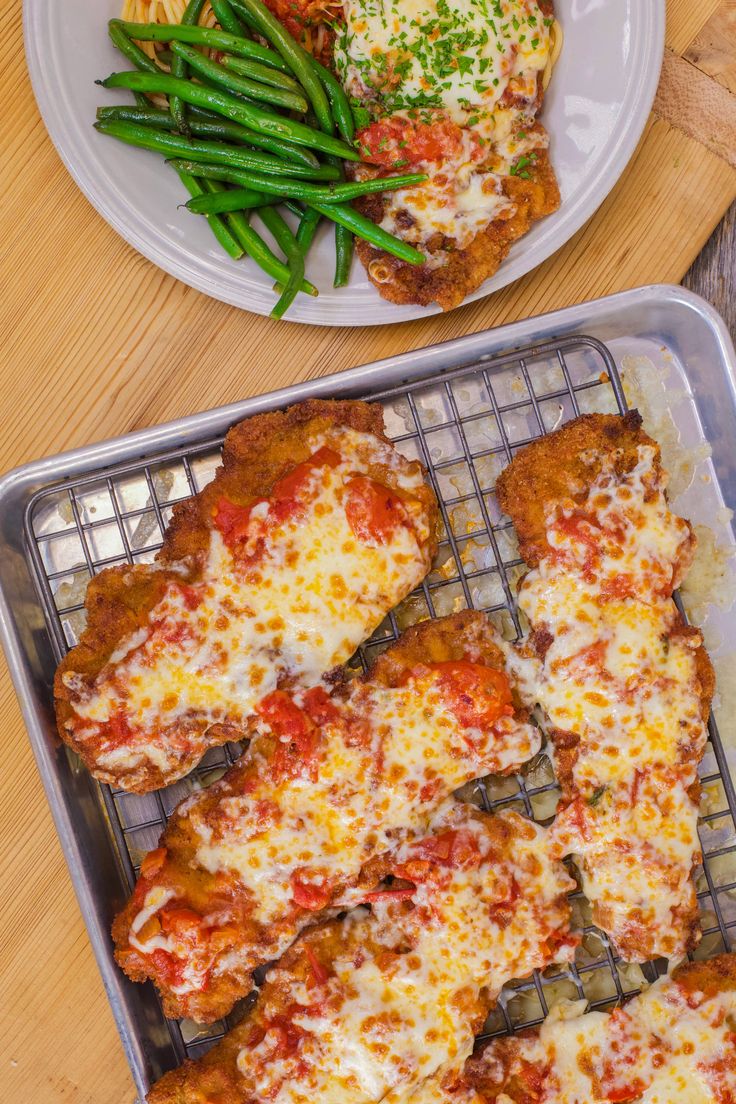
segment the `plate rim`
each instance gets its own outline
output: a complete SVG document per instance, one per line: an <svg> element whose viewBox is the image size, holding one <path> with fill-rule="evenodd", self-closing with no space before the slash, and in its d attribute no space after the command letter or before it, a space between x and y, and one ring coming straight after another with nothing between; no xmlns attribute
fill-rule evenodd
<svg viewBox="0 0 736 1104"><path fill-rule="evenodd" d="M243 304L241 296L218 284L216 276L208 273L172 239L166 242L170 250L144 234L133 219L118 211L113 200L97 188L85 160L75 162L75 138L60 103L54 98L44 79L42 56L32 26L53 0L23 0L22 15L25 60L36 104L49 137L64 166L91 206L131 248L169 275L197 291L241 311L268 317L271 304ZM561 249L589 221L620 180L639 143L650 114L660 76L665 46L666 0L650 0L642 7L632 0L643 25L633 45L638 51L635 71L642 77L636 84L627 124L591 179L572 213L557 222L563 236L524 256L508 258L494 274L461 302L455 310L486 298L529 274ZM444 313L438 305L429 306L388 304L390 311L382 311L370 322L352 322L347 298L344 318L319 317L319 299L299 304L299 310L281 320L295 324L341 328L394 325L428 318ZM377 295L376 307L387 303ZM299 316L300 310L309 316Z"/></svg>

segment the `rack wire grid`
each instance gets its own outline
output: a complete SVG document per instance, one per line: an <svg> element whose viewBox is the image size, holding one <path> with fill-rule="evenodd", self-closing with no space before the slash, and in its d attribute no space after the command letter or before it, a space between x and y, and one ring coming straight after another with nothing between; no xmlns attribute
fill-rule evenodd
<svg viewBox="0 0 736 1104"><path fill-rule="evenodd" d="M391 613L354 659L364 665L410 624L468 607L487 611L507 638L517 638L522 631L514 599L515 584L524 572L511 522L500 513L493 490L497 476L521 447L582 412L625 412L626 402L614 360L605 345L591 337L577 336L456 367L436 377L401 385L365 397L384 406L387 432L401 452L424 463L440 502L442 529L438 558L423 584ZM76 643L84 624L84 591L91 576L111 564L151 562L159 548L174 503L199 491L219 465L222 438L182 451L169 451L146 460L124 464L39 491L26 512L26 534L31 560L57 659ZM620 961L604 934L591 924L588 904L579 891L572 895L574 922L585 932L573 966L552 969L508 986L486 1025L486 1034L504 1033L540 1022L553 1002L562 998L587 999L592 1007L603 1007L635 993L662 971L662 962L635 967ZM704 864L697 883L703 938L696 955L703 958L730 948L736 923L736 797L715 723L711 720L709 741L700 772L707 801L700 825ZM169 815L186 794L220 776L240 751L237 745L211 749L191 776L154 794L139 796L102 786L98 787L131 889L143 854L154 846ZM512 807L542 823L551 822L558 792L549 761L543 753L518 776L480 780L461 794L488 810ZM187 1021L168 1021L174 1047L180 1056L199 1056L232 1025L227 1020L205 1028Z"/></svg>

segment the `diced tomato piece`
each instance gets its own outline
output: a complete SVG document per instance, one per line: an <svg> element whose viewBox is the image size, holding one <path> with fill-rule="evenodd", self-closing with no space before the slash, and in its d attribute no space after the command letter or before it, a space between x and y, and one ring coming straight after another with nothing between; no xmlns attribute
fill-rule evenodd
<svg viewBox="0 0 736 1104"><path fill-rule="evenodd" d="M291 739L296 740L303 739L311 726L308 717L285 691L277 690L265 696L257 707L258 714L262 717L277 736L287 736Z"/></svg>
<svg viewBox="0 0 736 1104"><path fill-rule="evenodd" d="M509 680L503 672L487 666L463 661L450 661L430 665L430 670L434 671L445 702L463 727L484 728L492 725L502 717L513 715L513 704Z"/></svg>
<svg viewBox="0 0 736 1104"><path fill-rule="evenodd" d="M345 511L349 525L356 537L368 544L380 545L388 542L401 526L409 528L411 524L405 506L399 497L383 485L366 476L356 476L346 484Z"/></svg>
<svg viewBox="0 0 736 1104"><path fill-rule="evenodd" d="M271 496L271 507L270 512L277 521L282 522L293 516L306 504L305 492L315 472L321 468L336 468L341 462L340 454L324 445L305 461L297 465L289 472L275 483Z"/></svg>
<svg viewBox="0 0 736 1104"><path fill-rule="evenodd" d="M424 121L417 116L393 116L376 121L358 132L356 139L363 160L382 167L395 169L420 163L433 162L439 163L454 159L461 153L463 145L463 129L447 116L439 114L430 121ZM479 137L474 131L468 131L472 140L471 155L474 160L481 160L485 154Z"/></svg>
<svg viewBox="0 0 736 1104"><path fill-rule="evenodd" d="M413 881L423 880L431 873L432 867L440 867L470 869L478 867L482 860L477 837L465 828L450 829L416 842L410 849L411 857L408 862L394 869L394 873Z"/></svg>
<svg viewBox="0 0 736 1104"><path fill-rule="evenodd" d="M266 1032L274 1041L271 1058L285 1058L294 1054L298 1049L305 1032L299 1027L293 1023L287 1012L268 1021Z"/></svg>
<svg viewBox="0 0 736 1104"><path fill-rule="evenodd" d="M302 945L306 957L309 963L315 983L320 986L326 984L330 976L329 972L306 941Z"/></svg>
<svg viewBox="0 0 736 1104"><path fill-rule="evenodd" d="M167 856L167 850L164 846L151 851L145 855L141 863L140 870L141 877L148 878L153 877L161 870L165 863Z"/></svg>
<svg viewBox="0 0 736 1104"><path fill-rule="evenodd" d="M158 948L151 953L150 957L154 965L157 983L171 987L177 986L182 983L184 970L186 966L186 961L162 949Z"/></svg>
<svg viewBox="0 0 736 1104"><path fill-rule="evenodd" d="M284 691L277 690L264 697L257 708L257 712L268 724L277 740L277 745L271 761L271 768L276 779L293 778L304 775L316 782L318 775L318 759L317 755L320 733L306 713L298 707L291 697Z"/></svg>
<svg viewBox="0 0 736 1104"><path fill-rule="evenodd" d="M214 518L215 527L219 530L226 544L231 547L247 539L249 532L251 513L255 502L247 506L239 505L224 497L219 500L215 509Z"/></svg>
<svg viewBox="0 0 736 1104"><path fill-rule="evenodd" d="M162 910L159 915L163 931L168 934L172 933L184 937L196 936L202 927L202 919L201 915L190 909L183 907Z"/></svg>
<svg viewBox="0 0 736 1104"><path fill-rule="evenodd" d="M332 890L330 884L326 881L319 883L314 882L307 879L309 871L303 868L294 872L291 877L292 898L299 907L314 911L322 910L329 904L332 898Z"/></svg>
<svg viewBox="0 0 736 1104"><path fill-rule="evenodd" d="M302 700L304 710L314 723L320 726L327 724L333 724L338 723L341 717L340 711L323 687L314 687L304 694Z"/></svg>

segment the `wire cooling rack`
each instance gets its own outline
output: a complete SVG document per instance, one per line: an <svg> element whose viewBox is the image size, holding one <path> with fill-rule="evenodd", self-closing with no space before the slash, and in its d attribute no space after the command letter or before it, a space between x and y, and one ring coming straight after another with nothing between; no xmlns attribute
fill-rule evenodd
<svg viewBox="0 0 736 1104"><path fill-rule="evenodd" d="M493 492L497 476L519 448L581 413L626 411L626 401L610 351L595 338L576 337L460 366L437 377L365 396L384 405L387 430L401 452L426 464L441 506L442 532L438 556L430 574L418 589L391 613L355 658L364 665L411 623L468 608L486 610L509 640L522 632L513 594L524 569L511 523L501 514ZM39 492L26 513L26 539L57 659L76 643L84 625L84 592L90 577L106 566L153 561L175 503L201 489L212 477L220 459L221 438L185 450L173 450L144 461L122 464ZM633 966L619 961L605 936L590 923L590 911L581 893L573 894L574 919L585 934L573 965L549 970L508 987L485 1029L492 1034L538 1023L559 998L586 999L597 1008L637 992L644 980L655 980L662 963ZM736 922L736 797L714 721L701 770L706 810L699 823L705 863L697 881L703 939L696 956L705 957L731 948ZM221 775L239 752L237 745L211 749L188 779L155 793L138 796L100 785L99 794L122 866L131 889L143 854L154 846L169 815L186 794ZM558 792L548 759L541 755L518 776L485 779L465 789L463 796L489 809L513 808L545 824L553 817ZM229 1028L227 1020L205 1029L188 1021L167 1021L179 1057L199 1055Z"/></svg>

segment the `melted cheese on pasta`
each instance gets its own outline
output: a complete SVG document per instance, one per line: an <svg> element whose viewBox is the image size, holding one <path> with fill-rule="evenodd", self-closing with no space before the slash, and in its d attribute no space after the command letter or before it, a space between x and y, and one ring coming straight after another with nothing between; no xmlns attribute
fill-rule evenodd
<svg viewBox="0 0 736 1104"><path fill-rule="evenodd" d="M514 831L508 854L501 857L490 845L483 821L471 819L465 807L452 804L433 821L434 832L458 828L474 839L482 860L471 868L449 868L444 876L419 885L414 894L415 908L409 913L398 911L395 905L376 902L372 915L352 914L345 923L343 941L346 949L330 962L330 975L317 995L277 966L268 981L284 991L284 1004L301 1006L290 1020L301 1036L293 1054L274 1060L269 1059L276 1040L266 1037L256 1048L244 1047L236 1059L248 1100L278 1104L304 1104L318 1100L326 1104L366 1104L380 1099L393 1102L451 1061L463 1059L471 1052L474 1032L483 1017L482 986L493 996L510 976L522 976L554 959L569 959L572 949L565 943L568 912L564 897L571 883L562 866L552 861L544 831L510 812L499 815ZM396 851L397 865L411 860L417 850L411 843Z"/></svg>
<svg viewBox="0 0 736 1104"><path fill-rule="evenodd" d="M334 61L348 91L360 100L378 94L386 111L391 112L405 108L444 108L463 123L471 112L490 114L506 92L535 99L538 74L544 70L549 59L551 20L545 18L535 0L345 0L345 26L338 34Z"/></svg>
<svg viewBox="0 0 736 1104"><path fill-rule="evenodd" d="M325 445L340 453L340 463L313 468L305 494L308 512L269 524L270 499L255 506L250 513L255 533L266 533L256 565L244 572L218 530L213 528L201 579L187 588L174 582L150 614L147 627L123 640L92 686L71 670L64 675L65 684L75 692L73 729L76 740L101 739L99 766L112 773L148 762L164 770L175 765L185 751L188 732L200 736L214 723L242 724L259 700L285 678L304 685L315 685L326 671L345 661L391 607L420 581L428 567L422 545L429 537L427 515L415 508L409 524L397 527L388 542L362 540L352 531L344 506L347 482L376 463L392 468L399 486L410 494L424 482L421 470L374 436L342 427L310 441L314 453ZM110 724L124 718L125 739L114 738ZM419 506L417 499L408 499L407 509Z"/></svg>
<svg viewBox="0 0 736 1104"><path fill-rule="evenodd" d="M663 977L644 993L611 1014L592 1012L582 1015L586 1002L562 1005L553 1011L535 1036L515 1040L511 1074L526 1061L541 1071L538 1104L593 1104L628 1100L649 1104L721 1104L736 1097L736 1052L732 1027L736 1016L736 993L728 990L706 998L701 994L686 994L673 978ZM493 1044L484 1053L481 1062L492 1075L497 1059Z"/></svg>
<svg viewBox="0 0 736 1104"><path fill-rule="evenodd" d="M547 540L552 550L521 584L518 603L535 631L547 634L543 658L518 658L513 662L526 700L541 704L551 728L580 737L569 786L576 797L559 815L554 830L561 852L581 856L584 891L594 905L594 917L625 950L625 955L638 958L685 953L689 936L677 914L693 905L691 871L699 857L696 805L688 791L694 783L707 736L702 716L695 653L701 638L677 633L679 618L670 596L692 552L689 525L669 511L651 447L640 447L638 466L622 479L606 469L592 486L586 503L556 509L547 519Z"/></svg>
<svg viewBox="0 0 736 1104"><path fill-rule="evenodd" d="M509 715L482 729L461 725L433 673L414 676L403 686L391 688L357 680L333 700L336 716L321 727L315 770L278 781L256 738L246 754L255 769L230 783L227 776L214 786L222 792L213 815L211 791L190 797L180 808L177 819L197 841L191 867L222 874L230 884L252 896L252 916L264 930L264 947L246 934L223 947L217 929L232 920L220 899L216 914L202 918L211 939L201 938L195 947L171 934L165 937L155 930L148 946L137 937L143 921L134 920L130 942L143 954L162 949L187 963L186 980L176 989L179 994L205 987L212 974L235 974L245 978L258 962L278 956L311 918L295 907L295 882L329 901L335 890L355 879L366 860L390 848L401 835L424 829L436 804L470 779L489 773L506 773L521 766L538 751L540 740L536 728ZM290 916L294 917L275 942L273 924ZM147 922L155 913L147 896L140 914ZM163 895L160 907L167 905L171 895Z"/></svg>

